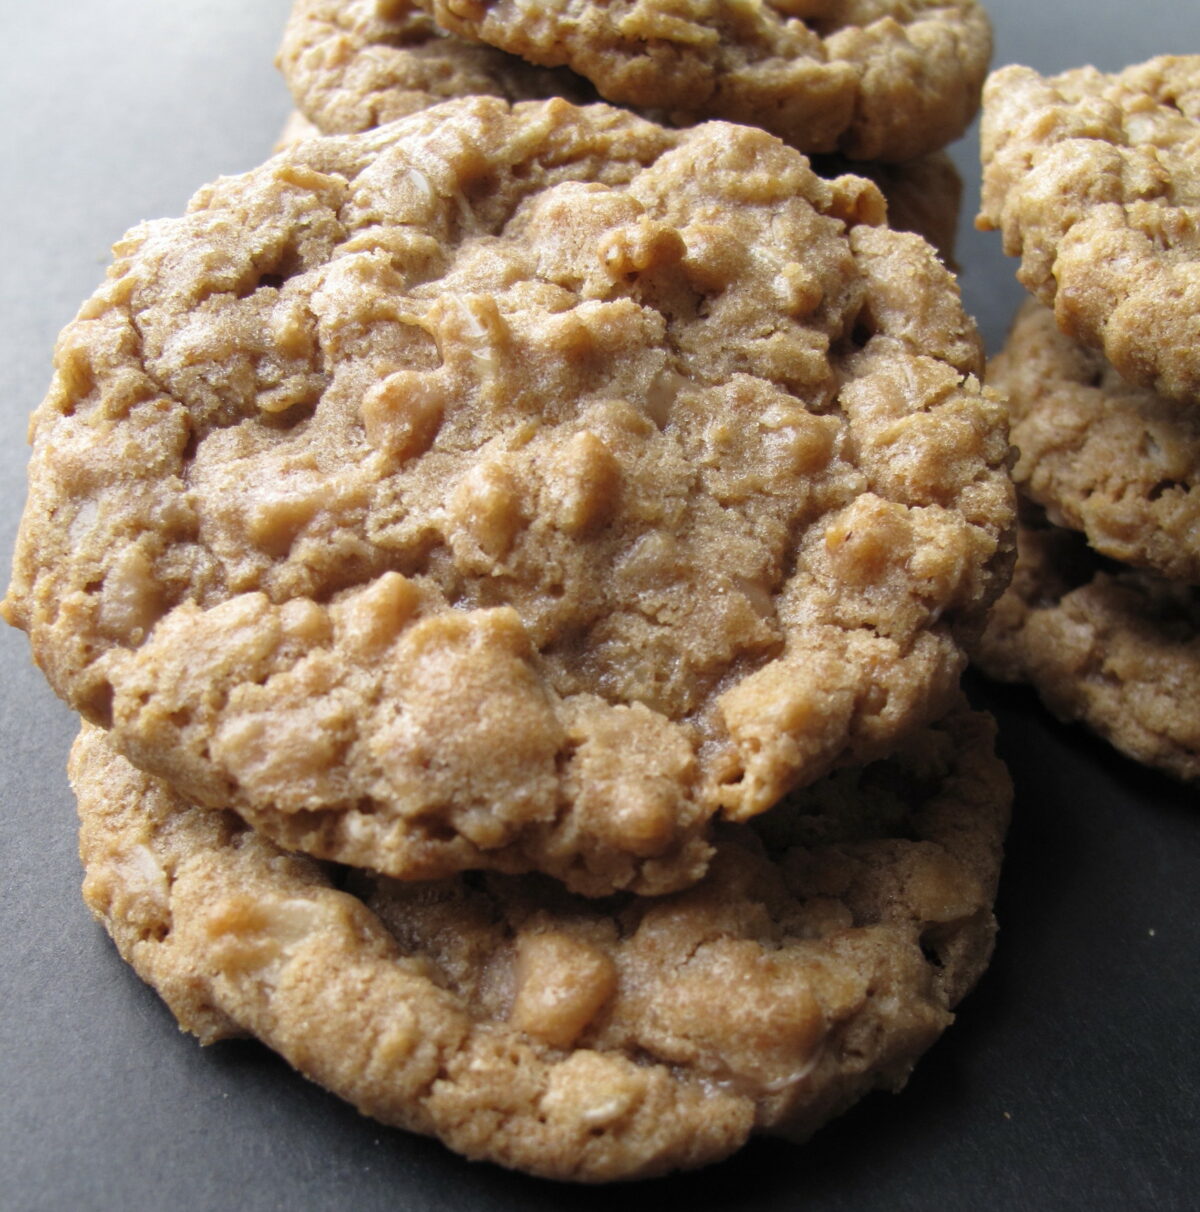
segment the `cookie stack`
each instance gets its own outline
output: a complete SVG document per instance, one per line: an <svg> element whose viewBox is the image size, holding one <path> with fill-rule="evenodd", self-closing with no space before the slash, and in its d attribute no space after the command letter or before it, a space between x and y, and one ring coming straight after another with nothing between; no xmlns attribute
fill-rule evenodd
<svg viewBox="0 0 1200 1212"><path fill-rule="evenodd" d="M1200 56L1159 58L1109 77L1089 67L1046 80L1022 67L996 72L985 93L983 225L1003 231L1006 251L1022 258L1019 277L1037 298L1025 304L988 378L1011 398L1014 442L1021 452L1014 474L1027 503L1017 574L985 634L977 660L994 677L1032 683L1050 708L1063 719L1082 720L1125 753L1182 779L1200 777L1200 638L1200 283L1195 250L1195 210L1200 201Z"/></svg>
<svg viewBox="0 0 1200 1212"><path fill-rule="evenodd" d="M582 2L556 5L550 14L522 4L449 4L427 0L295 0L277 61L298 107L283 134L283 144L314 133L341 134L362 131L456 97L482 93L515 101L558 96L577 104L603 99L670 125L686 126L712 117L764 128L810 157L823 176L851 170L876 182L888 201L890 226L922 234L951 264L962 182L944 147L963 133L976 112L991 49L991 26L977 0L886 2L867 11L840 0L800 19L787 4L686 6L645 1L625 7Z"/></svg>
<svg viewBox="0 0 1200 1212"><path fill-rule="evenodd" d="M986 964L1009 790L987 720L964 707L957 677L1011 566L1013 510L1004 406L979 386L980 344L949 272L922 238L885 227L882 196L861 177L817 175L804 155L757 126L695 120L720 113L821 132L811 150L912 157L957 132L973 108L977 5L911 5L864 26L774 18L744 36L638 5L625 35L657 53L630 61L600 37L608 6L574 5L558 40L599 89L670 120L563 98L590 90L543 51L550 15L506 14L507 50L468 45L489 23L444 34L407 5L300 3L282 61L307 66L333 113L368 114L358 133L301 140L255 171L202 188L182 218L142 224L118 243L109 277L60 337L52 388L33 417L30 489L4 615L27 632L47 679L86 720L70 766L81 810L86 899L130 961L202 1040L250 1032L371 1115L442 1139L465 1154L555 1177L592 1181L650 1175L723 1157L757 1130L802 1138L873 1086L897 1088ZM418 30L391 53L361 50L362 22ZM296 49L320 18L329 38Z"/></svg>

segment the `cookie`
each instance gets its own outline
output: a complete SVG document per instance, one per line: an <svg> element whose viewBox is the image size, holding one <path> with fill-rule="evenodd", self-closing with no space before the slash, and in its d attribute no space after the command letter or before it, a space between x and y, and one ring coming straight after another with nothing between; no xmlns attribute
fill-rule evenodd
<svg viewBox="0 0 1200 1212"><path fill-rule="evenodd" d="M830 178L851 174L859 175L877 185L887 205L887 224L894 229L918 234L933 246L948 267L955 268L954 254L963 183L952 158L946 152L938 152L901 164L872 164L848 161L840 157L823 157L813 161L812 167L819 175ZM297 110L289 115L273 150L277 152L299 141L322 135L320 129Z"/></svg>
<svg viewBox="0 0 1200 1212"><path fill-rule="evenodd" d="M285 847L416 879L480 867L553 873L581 892L662 891L696 880L708 859L708 820L750 817L835 766L875 759L946 708L964 661L962 649L1009 573L1012 509L1004 403L978 387L979 343L952 280L923 240L856 220L883 213L878 192L856 177L826 183L801 156L761 131L718 124L674 132L614 109L474 98L434 108L364 135L304 141L258 170L202 190L184 218L142 225L120 242L108 280L59 339L53 387L32 421L34 456L6 616L27 630L49 681L132 761L203 805L231 806Z"/></svg>
<svg viewBox="0 0 1200 1212"><path fill-rule="evenodd" d="M1052 312L1032 299L1020 310L1004 350L989 366L989 382L1009 396L1013 441L1021 453L1013 474L1023 493L1045 508L1053 523L1085 532L1090 546L1107 557L1152 570L1168 578L1200 583L1200 411L1126 383L1098 353L1084 348L1058 330Z"/></svg>
<svg viewBox="0 0 1200 1212"><path fill-rule="evenodd" d="M990 23L975 0L824 0L749 5L727 0L710 3L646 0L617 5L570 0L537 7L511 0L421 0L441 27L464 38L491 45L538 64L569 67L592 82L602 97L613 102L664 112L677 124L713 117L763 127L806 153L840 152L855 159L904 161L942 148L960 135L974 116L991 49Z"/></svg>
<svg viewBox="0 0 1200 1212"><path fill-rule="evenodd" d="M588 81L568 71L535 67L514 56L443 33L413 0L295 0L276 61L301 113L324 133L357 133L446 101L473 95L491 95L511 100L542 99L558 96L579 104L596 99Z"/></svg>
<svg viewBox="0 0 1200 1212"><path fill-rule="evenodd" d="M803 1138L872 1088L898 1089L987 963L995 930L991 910L1009 801L1007 775L991 751L991 720L963 710L914 738L901 758L835 775L768 816L763 837L747 826L724 826L709 873L695 888L659 900L622 895L599 902L572 897L542 876L471 875L418 885L326 869L312 860L283 853L228 812L192 807L115 755L102 732L86 726L72 754L71 772L79 800L85 900L139 974L160 992L183 1027L207 1042L241 1033L257 1036L308 1076L382 1121L439 1137L457 1152L557 1179L596 1181L641 1177L704 1164L733 1152L753 1131Z"/></svg>
<svg viewBox="0 0 1200 1212"><path fill-rule="evenodd" d="M1007 67L992 75L985 90L982 142L984 184L979 227L1002 231L1007 254L1021 257L1019 280L1054 311L1061 329L1080 342L1101 351L1123 378L1174 399L1196 403L1200 396L1200 239L1196 219L1200 200L1200 56L1166 56L1109 76L1087 67L1044 80L1029 68Z"/></svg>
<svg viewBox="0 0 1200 1212"><path fill-rule="evenodd" d="M1001 681L1031 683L1049 709L1063 721L1082 721L1129 757L1185 780L1200 777L1200 607L1200 589L1114 564L1093 553L1078 533L1048 525L1021 525L1019 555L1012 586L998 602L974 658L983 671Z"/></svg>
<svg viewBox="0 0 1200 1212"><path fill-rule="evenodd" d="M475 94L531 99L561 96L578 104L595 99L593 89L583 78L566 69L538 69L513 56L439 30L414 0L397 0L383 5L373 0L295 0L277 61L298 105L274 150L319 133L338 134L359 132L450 99ZM824 177L856 172L874 181L888 201L888 225L924 236L951 266L963 183L949 155L935 151L909 162L890 164L846 161L845 157L828 157L813 167Z"/></svg>

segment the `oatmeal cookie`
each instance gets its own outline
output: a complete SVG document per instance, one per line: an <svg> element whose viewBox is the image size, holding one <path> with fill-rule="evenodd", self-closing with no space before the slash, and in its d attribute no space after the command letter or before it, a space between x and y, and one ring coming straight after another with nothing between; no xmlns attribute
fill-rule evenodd
<svg viewBox="0 0 1200 1212"><path fill-rule="evenodd" d="M1013 441L1021 453L1013 474L1023 493L1045 508L1053 523L1086 532L1090 546L1104 555L1179 580L1200 583L1200 411L1126 383L1098 353L1082 347L1057 329L1052 312L1032 299L1019 312L1005 349L989 366L989 381L1009 396Z"/></svg>
<svg viewBox="0 0 1200 1212"><path fill-rule="evenodd" d="M860 221L883 214L878 191L858 178L819 179L800 155L761 131L716 123L674 132L611 108L473 98L423 112L363 135L305 141L256 171L203 189L184 218L144 224L120 242L108 280L59 339L56 378L32 422L31 484L5 615L27 630L50 683L136 763L204 805L231 806L286 847L417 879L478 867L551 872L587 893L678 888L703 872L712 814L745 819L837 765L873 760L946 708L964 660L962 649L1009 573L1012 510L1004 404L978 387L979 343L949 275L923 240Z"/></svg>
<svg viewBox="0 0 1200 1212"><path fill-rule="evenodd" d="M581 77L569 71L535 67L517 57L443 33L414 0L295 0L276 61L301 113L323 133L352 133L366 130L445 101L473 95L489 95L515 100L561 97L579 104L597 99L594 89Z"/></svg>
<svg viewBox="0 0 1200 1212"><path fill-rule="evenodd" d="M749 5L733 0L622 0L618 4L569 0L541 7L509 0L420 0L443 28L462 37L495 46L547 67L565 65L591 81L605 100L663 112L676 124L719 118L763 127L806 153L840 152L855 159L903 161L940 149L959 136L975 114L991 50L990 24L976 0L774 0Z"/></svg>
<svg viewBox="0 0 1200 1212"><path fill-rule="evenodd" d="M160 992L183 1027L207 1042L238 1034L256 1035L309 1077L386 1123L437 1136L458 1152L554 1178L593 1181L640 1177L711 1162L734 1151L753 1131L803 1138L872 1088L898 1089L987 963L995 930L991 911L1010 796L1006 773L991 752L991 720L962 710L913 738L901 758L833 775L765 818L761 836L747 826L724 826L704 882L670 897L584 901L541 876L474 875L418 884L324 868L310 859L283 853L231 813L192 807L117 756L101 731L85 726L70 766L79 801L85 899L137 972Z"/></svg>
<svg viewBox="0 0 1200 1212"><path fill-rule="evenodd" d="M1019 280L1054 310L1059 326L1073 338L1102 352L1122 377L1172 398L1195 403L1200 397L1200 56L1166 56L1109 76L1087 67L1045 80L1027 67L1007 67L992 75L985 90L982 142L984 184L980 227L1003 231L1005 252L1021 258Z"/></svg>
<svg viewBox="0 0 1200 1212"><path fill-rule="evenodd" d="M887 224L894 229L918 234L933 246L947 266L956 269L954 254L963 183L952 158L944 151L899 164L877 164L849 161L842 157L820 157L812 161L812 168L821 176L832 178L852 173L862 176L874 183L882 194L887 206ZM297 109L289 115L273 149L277 152L305 139L321 136L321 130Z"/></svg>
<svg viewBox="0 0 1200 1212"><path fill-rule="evenodd" d="M1089 550L1079 534L1056 527L1022 523L1014 583L997 604L974 658L983 670L998 680L1031 683L1050 710L1063 721L1082 721L1131 758L1186 780L1200 777L1200 589L1108 562Z"/></svg>

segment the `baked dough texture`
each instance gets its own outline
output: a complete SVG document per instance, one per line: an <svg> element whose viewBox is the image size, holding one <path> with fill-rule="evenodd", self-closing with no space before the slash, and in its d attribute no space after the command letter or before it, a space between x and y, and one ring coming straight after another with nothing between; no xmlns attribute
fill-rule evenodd
<svg viewBox="0 0 1200 1212"><path fill-rule="evenodd" d="M1079 534L1058 527L1021 524L1018 561L1012 585L997 604L974 658L982 669L997 680L1032 684L1048 708L1063 721L1082 721L1129 757L1185 780L1200 777L1200 598L1196 587L1164 579L1151 573L1111 564L1090 551Z"/></svg>
<svg viewBox="0 0 1200 1212"><path fill-rule="evenodd" d="M443 33L414 0L296 0L287 22L277 62L300 111L324 133L353 133L369 129L448 100L474 95L492 95L513 101L559 97L581 104L597 99L588 81L570 71L535 67L515 56Z"/></svg>
<svg viewBox="0 0 1200 1212"><path fill-rule="evenodd" d="M1160 57L1110 76L1088 67L1045 79L1026 67L1005 67L991 76L985 89L982 140L984 179L980 227L1002 231L1006 253L1022 258L1018 277L1045 305L1052 306L1061 329L1080 342L1101 351L1123 378L1175 399L1196 403L1200 393L1200 55Z"/></svg>
<svg viewBox="0 0 1200 1212"><path fill-rule="evenodd" d="M596 99L590 84L570 69L538 69L517 57L440 30L414 0L295 0L277 61L298 106L274 150L278 151L306 136L359 132L450 99L478 93L520 100L561 96L577 104ZM854 171L870 178L887 198L889 226L923 235L951 267L963 183L949 155L936 151L899 163L861 162L834 155L813 166L823 177Z"/></svg>
<svg viewBox="0 0 1200 1212"><path fill-rule="evenodd" d="M831 776L765 819L761 836L748 826L723 826L710 872L695 888L660 899L629 896L585 902L540 876L473 875L417 885L325 868L311 859L286 854L227 812L193 807L116 755L102 731L85 726L72 754L71 774L79 799L85 899L137 972L160 992L183 1027L207 1042L244 1033L259 1037L305 1074L384 1122L438 1136L456 1151L552 1178L589 1181L642 1177L718 1160L758 1131L803 1138L873 1087L898 1089L986 965L995 931L991 912L1010 797L1006 771L992 755L992 721L962 710L913 738L901 758Z"/></svg>
<svg viewBox="0 0 1200 1212"><path fill-rule="evenodd" d="M1053 523L1085 532L1090 546L1104 555L1179 580L1200 584L1200 410L1126 383L1097 352L1082 347L1058 329L1051 311L1032 299L1019 312L1003 352L989 365L988 382L1009 397L1013 442L1021 454L1012 474L1023 494L1044 507Z"/></svg>
<svg viewBox="0 0 1200 1212"><path fill-rule="evenodd" d="M760 126L807 153L837 151L856 159L902 161L942 148L959 136L974 116L991 51L991 29L984 10L973 0L774 0L750 4L735 0L619 0L613 3L566 0L537 5L512 0L420 0L443 29L546 66L565 65L591 81L605 100L664 113L678 125L712 117Z"/></svg>
<svg viewBox="0 0 1200 1212"><path fill-rule="evenodd" d="M950 277L923 240L866 223L883 213L878 192L857 178L820 180L799 154L762 132L718 123L674 132L612 108L471 98L422 112L364 135L304 141L258 170L201 190L184 218L143 224L119 243L108 279L59 339L52 388L33 418L30 492L4 614L27 631L52 686L136 763L205 806L230 806L285 847L414 879L479 867L552 873L587 894L682 887L704 872L712 815L744 820L838 765L872 761L948 706L971 638L1009 573L1012 511L1004 405L978 387L979 342Z"/></svg>
<svg viewBox="0 0 1200 1212"><path fill-rule="evenodd" d="M811 162L815 172L827 178L853 174L863 176L877 186L887 205L887 223L892 228L917 234L931 244L948 267L955 270L955 250L963 187L962 179L949 153L937 152L900 164L852 162L840 157L821 157ZM320 137L323 132L297 109L287 119L272 151L278 152L304 139Z"/></svg>
<svg viewBox="0 0 1200 1212"><path fill-rule="evenodd" d="M513 100L562 96L579 103L593 98L592 81L603 96L682 125L712 117L762 126L805 152L841 152L856 159L902 161L942 148L961 134L975 114L991 48L990 24L975 0L819 0L750 5L720 0L643 0L614 4L430 3L437 24L412 0L295 0L278 61L299 108L327 134L363 130L451 97L488 93Z"/></svg>

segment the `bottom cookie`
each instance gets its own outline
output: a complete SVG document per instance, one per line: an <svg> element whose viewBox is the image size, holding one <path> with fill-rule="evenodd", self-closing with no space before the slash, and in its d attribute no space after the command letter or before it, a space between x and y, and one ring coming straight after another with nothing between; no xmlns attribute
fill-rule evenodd
<svg viewBox="0 0 1200 1212"><path fill-rule="evenodd" d="M735 1151L754 1131L802 1138L874 1087L899 1089L914 1063L953 1018L950 1009L974 984L990 956L995 927L991 912L1010 800L1008 775L992 751L992 721L964 709L912 739L903 756L831 776L750 826L727 827L708 876L692 889L661 898L584 900L546 878L470 874L439 882L404 884L286 854L226 813L192 807L111 752L103 733L85 726L72 753L71 774L79 801L85 899L131 965L163 996L183 1027L207 1042L242 1033L257 1036L311 1078L382 1121L438 1137L461 1153L556 1179L599 1181L647 1176L708 1163Z"/></svg>
<svg viewBox="0 0 1200 1212"><path fill-rule="evenodd" d="M1024 522L1020 530L1018 560L1011 587L998 602L972 660L996 680L1031 683L1049 709L1063 721L1083 721L1127 756L1185 780L1200 776L1200 589L1115 563L1091 552L1081 534L1047 524Z"/></svg>

